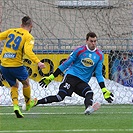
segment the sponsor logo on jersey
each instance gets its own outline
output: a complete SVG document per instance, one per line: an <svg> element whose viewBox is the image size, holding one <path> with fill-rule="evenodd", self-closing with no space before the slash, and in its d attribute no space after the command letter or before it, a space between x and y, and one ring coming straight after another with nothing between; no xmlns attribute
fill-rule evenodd
<svg viewBox="0 0 133 133"><path fill-rule="evenodd" d="M5 53L3 56L3 58L15 58L16 57L16 53Z"/></svg>
<svg viewBox="0 0 133 133"><path fill-rule="evenodd" d="M90 67L94 65L94 63L92 59L88 58L85 58L81 60L82 64L87 67Z"/></svg>

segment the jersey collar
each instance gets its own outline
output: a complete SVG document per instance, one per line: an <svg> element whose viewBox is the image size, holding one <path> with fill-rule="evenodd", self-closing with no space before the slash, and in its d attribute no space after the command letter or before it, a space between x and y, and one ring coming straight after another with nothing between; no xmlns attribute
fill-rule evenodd
<svg viewBox="0 0 133 133"><path fill-rule="evenodd" d="M86 47L90 52L95 52L97 48L93 49L95 50L91 50L87 47L89 46L87 44Z"/></svg>

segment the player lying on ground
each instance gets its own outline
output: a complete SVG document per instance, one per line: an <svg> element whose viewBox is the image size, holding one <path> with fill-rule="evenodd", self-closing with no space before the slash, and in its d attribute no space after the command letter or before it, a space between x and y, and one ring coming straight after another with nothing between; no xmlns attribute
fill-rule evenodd
<svg viewBox="0 0 133 133"><path fill-rule="evenodd" d="M59 102L63 100L66 96L71 96L73 92L74 92L80 96L85 98L84 102L85 106L85 114L90 114L92 113L100 107L100 103L97 102L93 104L93 92L91 88L88 83L90 80L93 74L94 71L95 73L95 75L101 89L103 93L104 98L110 103L113 101L112 96L113 98L113 94L110 91L106 89L104 81L104 78L102 74L103 52L96 48L97 37L95 33L91 32L86 35L86 45L83 45L77 48L70 54L69 58L58 67L55 72L48 77L43 77L40 82L39 82L42 87L47 87L48 84L56 77L60 74L65 71L65 75L63 80L59 87L59 91L58 91L57 95L54 95L48 96L37 101L36 105L41 104L45 104L55 102Z"/></svg>

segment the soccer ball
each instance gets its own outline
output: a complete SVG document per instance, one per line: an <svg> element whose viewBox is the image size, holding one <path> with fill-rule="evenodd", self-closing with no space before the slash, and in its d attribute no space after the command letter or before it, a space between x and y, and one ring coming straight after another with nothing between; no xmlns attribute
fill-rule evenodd
<svg viewBox="0 0 133 133"><path fill-rule="evenodd" d="M22 110L24 110L25 112L26 108L26 104L23 104L22 106Z"/></svg>

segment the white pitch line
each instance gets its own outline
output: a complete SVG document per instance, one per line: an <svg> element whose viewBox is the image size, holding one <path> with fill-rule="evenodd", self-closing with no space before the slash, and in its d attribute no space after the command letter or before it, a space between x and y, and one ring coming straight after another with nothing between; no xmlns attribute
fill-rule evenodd
<svg viewBox="0 0 133 133"><path fill-rule="evenodd" d="M59 105L55 106L49 105L50 106L46 105L48 106L44 105L39 105L36 107L45 108L58 108L56 109L61 108L69 108L67 109L71 108L69 109L73 108L71 109L75 108L73 109L77 108L81 107L79 108L84 108L84 105L80 105L82 106L78 105L77 106L71 105ZM130 108L131 108L132 110L133 106L132 107L133 104L129 104L131 106L125 105L101 105L101 108L108 108L106 109L114 108L112 109L116 108L127 108L125 109ZM4 108L4 107L8 108L12 108L14 106L1 106L0 104L0 108Z"/></svg>
<svg viewBox="0 0 133 133"><path fill-rule="evenodd" d="M10 130L6 130L0 131L0 133L38 133L43 132L44 133L45 132L47 133L50 132L48 133L57 132L59 133L60 131L60 133L69 132L115 132L113 133L120 132L125 132L123 133L128 132L133 132L133 129L74 129L70 130L16 130L12 131Z"/></svg>
<svg viewBox="0 0 133 133"><path fill-rule="evenodd" d="M85 114L83 112L81 113L46 113L48 112L44 113L38 113L40 112L36 113L24 113L22 114L35 115L69 115L78 114L76 115ZM132 114L132 112L114 112L116 113L112 112L95 112L95 114L106 114L104 113L109 114ZM0 115L14 115L14 113L0 113Z"/></svg>

